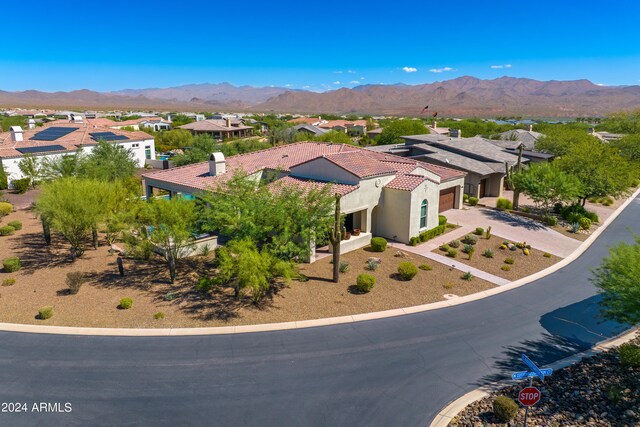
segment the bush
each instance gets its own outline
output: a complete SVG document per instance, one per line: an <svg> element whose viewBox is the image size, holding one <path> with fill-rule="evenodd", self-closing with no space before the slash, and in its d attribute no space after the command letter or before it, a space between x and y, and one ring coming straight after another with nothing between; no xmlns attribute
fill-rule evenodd
<svg viewBox="0 0 640 427"><path fill-rule="evenodd" d="M28 190L30 183L30 179L28 178L24 178L22 179L14 180L12 181L13 187L18 194L24 194Z"/></svg>
<svg viewBox="0 0 640 427"><path fill-rule="evenodd" d="M446 224L447 223L447 219L446 216L442 215L438 215L438 224L441 226Z"/></svg>
<svg viewBox="0 0 640 427"><path fill-rule="evenodd" d="M6 216L6 215L10 214L13 210L13 205L7 202L0 202L0 217Z"/></svg>
<svg viewBox="0 0 640 427"><path fill-rule="evenodd" d="M441 245L439 249L445 252L446 252L451 248L449 244L444 244L442 245Z"/></svg>
<svg viewBox="0 0 640 427"><path fill-rule="evenodd" d="M470 206L476 206L478 203L479 199L476 197L469 197L469 201L468 202Z"/></svg>
<svg viewBox="0 0 640 427"><path fill-rule="evenodd" d="M420 243L420 241L419 237L411 237L409 241L409 245L412 246L417 246L418 243Z"/></svg>
<svg viewBox="0 0 640 427"><path fill-rule="evenodd" d="M475 245L477 242L477 237L474 236L469 234L470 235L466 235L463 239L462 242L466 244Z"/></svg>
<svg viewBox="0 0 640 427"><path fill-rule="evenodd" d="M376 282L376 277L372 275L366 274L358 274L356 281L356 287L360 292L367 293L373 288Z"/></svg>
<svg viewBox="0 0 640 427"><path fill-rule="evenodd" d="M203 293L209 293L218 282L214 279L209 278L208 276L203 276L205 277L200 278L197 285L196 286L196 290Z"/></svg>
<svg viewBox="0 0 640 427"><path fill-rule="evenodd" d="M572 233L578 233L578 232L580 229L580 224L577 222L573 223L571 223L569 227L568 231Z"/></svg>
<svg viewBox="0 0 640 427"><path fill-rule="evenodd" d="M296 270L295 265L291 262L283 260L277 260L270 266L270 273L273 277L287 279L287 280L291 279L296 276Z"/></svg>
<svg viewBox="0 0 640 427"><path fill-rule="evenodd" d="M51 306L45 306L47 307L43 307L38 310L38 319L42 320L46 320L52 317L54 313L53 311L53 307Z"/></svg>
<svg viewBox="0 0 640 427"><path fill-rule="evenodd" d="M162 312L158 312L153 315L154 319L160 320L165 318L165 314Z"/></svg>
<svg viewBox="0 0 640 427"><path fill-rule="evenodd" d="M584 216L585 217L591 220L592 224L594 222L598 223L599 221L599 217L596 212L587 211Z"/></svg>
<svg viewBox="0 0 640 427"><path fill-rule="evenodd" d="M15 228L11 226L8 225L0 227L0 236L4 236L13 235L15 231Z"/></svg>
<svg viewBox="0 0 640 427"><path fill-rule="evenodd" d="M16 257L11 257L6 259L3 262L4 271L8 273L14 272L20 270L21 266L20 258Z"/></svg>
<svg viewBox="0 0 640 427"><path fill-rule="evenodd" d="M484 233L484 229L481 227L477 227L474 232L474 234L478 236L482 236Z"/></svg>
<svg viewBox="0 0 640 427"><path fill-rule="evenodd" d="M511 201L505 198L498 198L496 202L496 208L500 209L501 210L509 210L513 209L513 205Z"/></svg>
<svg viewBox="0 0 640 427"><path fill-rule="evenodd" d="M464 195L463 193L463 203L468 203L469 201L469 195L465 193Z"/></svg>
<svg viewBox="0 0 640 427"><path fill-rule="evenodd" d="M398 273L403 280L408 281L412 279L417 274L418 270L416 266L413 263L409 262L401 262L398 267Z"/></svg>
<svg viewBox="0 0 640 427"><path fill-rule="evenodd" d="M558 218L552 215L547 215L542 218L543 223L549 226L553 226L557 225L558 221Z"/></svg>
<svg viewBox="0 0 640 427"><path fill-rule="evenodd" d="M602 203L605 206L610 206L614 203L614 199L611 197L607 196Z"/></svg>
<svg viewBox="0 0 640 427"><path fill-rule="evenodd" d="M588 230L591 226L591 221L590 219L586 217L581 217L578 222L580 226L583 230Z"/></svg>
<svg viewBox="0 0 640 427"><path fill-rule="evenodd" d="M74 295L78 293L83 283L86 281L85 274L81 272L69 272L66 276L66 284L69 289L70 294Z"/></svg>
<svg viewBox="0 0 640 427"><path fill-rule="evenodd" d="M514 260L513 258L506 258L504 261L504 263L509 265L513 265L515 261Z"/></svg>
<svg viewBox="0 0 640 427"><path fill-rule="evenodd" d="M461 243L459 240L454 240L448 243L449 247L456 248L460 247Z"/></svg>
<svg viewBox="0 0 640 427"><path fill-rule="evenodd" d="M474 248L473 246L469 244L465 244L462 250L462 252L466 253L466 254L470 253L473 249Z"/></svg>
<svg viewBox="0 0 640 427"><path fill-rule="evenodd" d="M494 253L491 249L487 249L483 252L483 256L485 256L487 258L492 258L494 257Z"/></svg>
<svg viewBox="0 0 640 427"><path fill-rule="evenodd" d="M570 223L579 223L580 219L584 218L583 217L582 215L576 212L574 212L568 214L566 220Z"/></svg>
<svg viewBox="0 0 640 427"><path fill-rule="evenodd" d="M419 238L420 242L424 242L444 233L446 229L446 225L440 225L431 229L420 233Z"/></svg>
<svg viewBox="0 0 640 427"><path fill-rule="evenodd" d="M551 258L552 255L550 253L546 252L543 254L543 257L547 258Z"/></svg>
<svg viewBox="0 0 640 427"><path fill-rule="evenodd" d="M430 265L426 264L421 264L418 268L424 271L431 271L432 269L432 267Z"/></svg>
<svg viewBox="0 0 640 427"><path fill-rule="evenodd" d="M16 279L14 278L7 278L2 281L2 286L5 287L14 285L16 283Z"/></svg>
<svg viewBox="0 0 640 427"><path fill-rule="evenodd" d="M127 297L128 298L123 298L121 299L118 307L121 309L129 309L131 308L133 304L133 300L132 299Z"/></svg>
<svg viewBox="0 0 640 427"><path fill-rule="evenodd" d="M621 364L624 366L636 368L640 367L640 346L630 343L626 343L621 345L618 349Z"/></svg>
<svg viewBox="0 0 640 427"><path fill-rule="evenodd" d="M553 208L553 212L557 214L561 214L561 212L563 208L563 204L559 202L558 202L554 204Z"/></svg>
<svg viewBox="0 0 640 427"><path fill-rule="evenodd" d="M508 265L502 265L501 268L501 270L506 271L510 271L511 269L512 268Z"/></svg>
<svg viewBox="0 0 640 427"><path fill-rule="evenodd" d="M21 230L23 225L21 221L13 220L15 221L9 221L7 225L14 228L17 232L17 230Z"/></svg>
<svg viewBox="0 0 640 427"><path fill-rule="evenodd" d="M494 399L493 404L493 413L500 421L505 422L509 422L515 418L518 412L519 408L518 404L512 399L508 397L504 396L499 396Z"/></svg>
<svg viewBox="0 0 640 427"><path fill-rule="evenodd" d="M165 294L163 298L166 301L171 301L173 300L178 296L174 293L170 292L166 294Z"/></svg>
<svg viewBox="0 0 640 427"><path fill-rule="evenodd" d="M370 243L371 247L372 252L383 252L386 250L387 244L387 240L381 237L375 237L373 238L372 238Z"/></svg>
<svg viewBox="0 0 640 427"><path fill-rule="evenodd" d="M457 250L453 248L449 248L446 252L448 257L454 258L456 257L458 252Z"/></svg>
<svg viewBox="0 0 640 427"><path fill-rule="evenodd" d="M584 207L578 204L574 204L572 205L565 206L560 209L560 214L562 218L569 222L574 222L570 220L570 216L577 214L578 218L586 215L587 211Z"/></svg>
<svg viewBox="0 0 640 427"><path fill-rule="evenodd" d="M367 262L367 269L373 271L374 271L378 268L379 264L379 263L377 260L373 259L369 259Z"/></svg>
<svg viewBox="0 0 640 427"><path fill-rule="evenodd" d="M463 280L470 281L473 279L473 276L471 272L465 272L461 277Z"/></svg>
<svg viewBox="0 0 640 427"><path fill-rule="evenodd" d="M348 262L342 261L341 261L339 265L339 272L342 273L346 273L348 272L350 268L350 264Z"/></svg>

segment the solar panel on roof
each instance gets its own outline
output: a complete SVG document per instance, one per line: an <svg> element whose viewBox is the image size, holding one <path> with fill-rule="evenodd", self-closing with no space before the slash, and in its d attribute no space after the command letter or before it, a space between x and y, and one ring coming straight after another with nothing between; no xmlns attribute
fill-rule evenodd
<svg viewBox="0 0 640 427"><path fill-rule="evenodd" d="M29 139L31 140L48 141L53 141L59 138L67 135L78 129L74 127L49 127L37 133Z"/></svg>
<svg viewBox="0 0 640 427"><path fill-rule="evenodd" d="M23 154L29 154L46 152L57 151L66 151L66 148L60 145L47 145L49 146L44 146L24 147L16 148L16 150Z"/></svg>
<svg viewBox="0 0 640 427"><path fill-rule="evenodd" d="M115 133L111 132L97 132L93 133L89 133L94 141L98 141L101 140L109 142L110 141L128 140L129 138L123 135L116 135Z"/></svg>

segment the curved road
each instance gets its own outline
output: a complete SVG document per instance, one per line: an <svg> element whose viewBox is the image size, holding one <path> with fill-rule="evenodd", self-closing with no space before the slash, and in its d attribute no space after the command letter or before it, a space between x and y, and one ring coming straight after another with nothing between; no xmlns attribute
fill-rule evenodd
<svg viewBox="0 0 640 427"><path fill-rule="evenodd" d="M255 426L426 426L441 408L450 401L485 382L506 377L511 371L522 369L517 356L525 350L533 360L542 365L584 349L625 329L621 324L599 323L596 291L589 281L590 271L607 253L607 246L621 240L632 241L629 228L640 234L640 199L635 199L583 256L560 271L528 285L485 299L449 308L395 318L308 329L248 334L192 337L96 337L0 333L0 402L27 402L30 412L33 402L71 402L72 413L0 413L0 426L51 425Z"/></svg>

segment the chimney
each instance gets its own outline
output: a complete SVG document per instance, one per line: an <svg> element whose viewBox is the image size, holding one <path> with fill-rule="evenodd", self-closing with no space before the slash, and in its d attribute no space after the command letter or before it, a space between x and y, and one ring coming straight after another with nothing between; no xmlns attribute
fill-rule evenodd
<svg viewBox="0 0 640 427"><path fill-rule="evenodd" d="M462 133L460 129L450 129L450 133L449 131L450 137L455 138L462 138Z"/></svg>
<svg viewBox="0 0 640 427"><path fill-rule="evenodd" d="M229 128L231 127L231 120L228 116L226 119L225 117L226 127Z"/></svg>
<svg viewBox="0 0 640 427"><path fill-rule="evenodd" d="M533 125L531 124L529 124L528 129L529 132L533 131Z"/></svg>
<svg viewBox="0 0 640 427"><path fill-rule="evenodd" d="M19 142L23 141L23 129L19 126L11 126L10 130L13 143L14 142Z"/></svg>
<svg viewBox="0 0 640 427"><path fill-rule="evenodd" d="M226 171L226 162L223 153L219 152L215 152L210 155L209 162L209 172L210 176L218 176L224 174Z"/></svg>
<svg viewBox="0 0 640 427"><path fill-rule="evenodd" d="M588 133L591 134L593 134L595 131L596 130L592 127L588 129Z"/></svg>
<svg viewBox="0 0 640 427"><path fill-rule="evenodd" d="M36 127L36 123L34 119L29 119L28 122L28 129L34 129Z"/></svg>
<svg viewBox="0 0 640 427"><path fill-rule="evenodd" d="M432 128L435 129L437 128L437 121L434 121L433 124Z"/></svg>

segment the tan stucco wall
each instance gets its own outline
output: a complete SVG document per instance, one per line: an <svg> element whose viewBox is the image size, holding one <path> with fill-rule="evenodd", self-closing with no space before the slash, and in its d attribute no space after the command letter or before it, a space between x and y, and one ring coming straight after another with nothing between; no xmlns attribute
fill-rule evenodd
<svg viewBox="0 0 640 427"><path fill-rule="evenodd" d="M372 221L376 224L373 232L375 235L404 242L408 242L410 235L410 224L411 192L392 189L385 189L382 194L381 203L376 210L376 218Z"/></svg>
<svg viewBox="0 0 640 427"><path fill-rule="evenodd" d="M296 177L314 179L324 181L341 183L343 184L358 185L360 181L358 177L324 158L318 158L291 168L291 175Z"/></svg>

